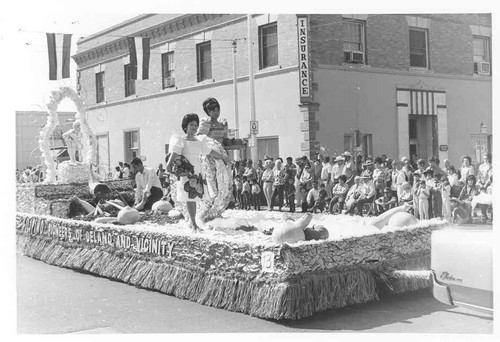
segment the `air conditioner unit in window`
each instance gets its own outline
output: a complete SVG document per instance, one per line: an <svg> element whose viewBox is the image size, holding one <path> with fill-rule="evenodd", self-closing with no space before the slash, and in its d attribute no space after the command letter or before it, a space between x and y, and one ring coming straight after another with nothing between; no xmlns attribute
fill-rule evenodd
<svg viewBox="0 0 500 342"><path fill-rule="evenodd" d="M490 75L491 73L491 64L488 62L477 62L475 63L474 64L474 72L478 74L485 75Z"/></svg>
<svg viewBox="0 0 500 342"><path fill-rule="evenodd" d="M344 51L346 62L351 63L364 63L364 53L359 51Z"/></svg>
<svg viewBox="0 0 500 342"><path fill-rule="evenodd" d="M175 77L169 77L165 79L165 87L170 87L175 86Z"/></svg>

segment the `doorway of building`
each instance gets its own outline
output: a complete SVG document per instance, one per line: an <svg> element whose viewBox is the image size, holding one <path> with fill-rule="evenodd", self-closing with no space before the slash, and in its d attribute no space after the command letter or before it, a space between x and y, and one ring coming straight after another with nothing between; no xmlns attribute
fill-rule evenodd
<svg viewBox="0 0 500 342"><path fill-rule="evenodd" d="M437 115L409 115L409 155L414 157L414 161L421 158L427 161L433 156L438 156L437 125Z"/></svg>
<svg viewBox="0 0 500 342"><path fill-rule="evenodd" d="M279 137L257 137L258 155L258 160L263 160L266 155L274 159L280 157L279 152ZM249 146L247 149L247 156L251 156L251 149Z"/></svg>

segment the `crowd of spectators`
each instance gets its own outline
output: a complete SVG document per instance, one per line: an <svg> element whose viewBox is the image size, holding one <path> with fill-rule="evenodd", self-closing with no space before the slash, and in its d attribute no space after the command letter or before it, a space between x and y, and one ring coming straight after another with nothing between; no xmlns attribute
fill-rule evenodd
<svg viewBox="0 0 500 342"><path fill-rule="evenodd" d="M390 159L384 154L374 158L370 156L354 158L349 151L340 155L332 157L319 154L312 160L304 156L295 160L291 157L274 159L267 156L253 165L251 159L233 162L233 196L231 207L247 210L282 210L287 207L291 213L299 209L303 212L324 212L332 214L377 215L396 206L404 205L408 212L421 219L440 218L462 223L472 222L475 206L481 209L481 220L486 222L492 219L488 214L489 204L475 203L474 199L481 194L491 194L492 174L491 153L484 154L484 161L480 166L474 167L469 156L463 156L456 168L449 160L444 160L442 168L439 158L433 157L428 160L404 158L397 160Z"/></svg>

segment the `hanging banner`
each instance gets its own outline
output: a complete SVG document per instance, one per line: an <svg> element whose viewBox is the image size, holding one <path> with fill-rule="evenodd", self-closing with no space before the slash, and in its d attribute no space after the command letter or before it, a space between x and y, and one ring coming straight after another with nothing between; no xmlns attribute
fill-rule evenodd
<svg viewBox="0 0 500 342"><path fill-rule="evenodd" d="M308 44L309 44L308 39L309 24L307 15L301 16L297 15L298 51L298 58L299 80L300 102L303 103L307 103L312 101L311 92L311 85L310 62Z"/></svg>

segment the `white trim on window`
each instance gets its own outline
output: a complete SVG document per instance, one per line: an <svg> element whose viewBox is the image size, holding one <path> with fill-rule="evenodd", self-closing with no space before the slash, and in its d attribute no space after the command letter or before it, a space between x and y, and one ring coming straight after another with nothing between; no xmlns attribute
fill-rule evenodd
<svg viewBox="0 0 500 342"><path fill-rule="evenodd" d="M429 29L431 25L431 19L418 17L412 16L406 16L406 19L408 23L408 26L424 29Z"/></svg>
<svg viewBox="0 0 500 342"><path fill-rule="evenodd" d="M472 35L477 36L483 36L491 38L492 32L492 31L491 27L482 26L474 25L470 25L470 27Z"/></svg>

